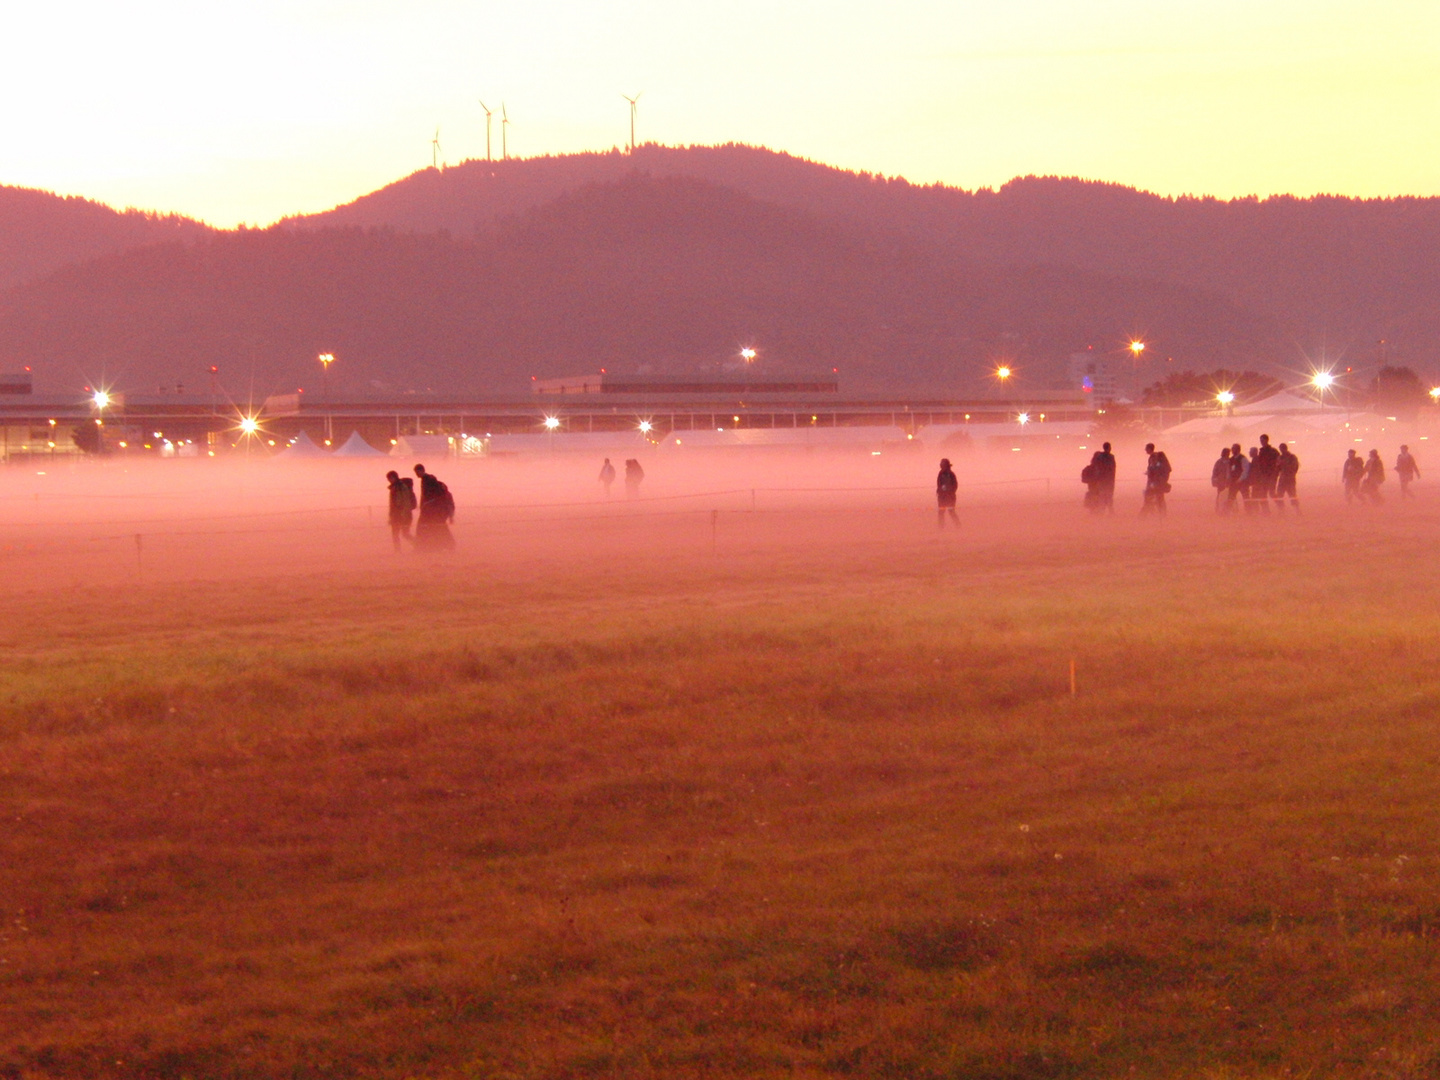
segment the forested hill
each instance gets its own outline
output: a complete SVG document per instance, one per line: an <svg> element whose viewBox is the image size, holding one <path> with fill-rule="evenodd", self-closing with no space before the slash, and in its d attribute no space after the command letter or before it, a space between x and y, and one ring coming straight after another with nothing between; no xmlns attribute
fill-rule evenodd
<svg viewBox="0 0 1440 1080"><path fill-rule="evenodd" d="M525 393L531 377L599 369L690 371L731 361L741 344L759 342L767 369L812 371L838 366L846 390L961 392L981 386L996 354L1040 361L1116 337L1117 328L1142 324L1197 365L1214 367L1250 350L1283 348L1277 328L1220 297L1152 281L1093 274L1062 267L984 267L958 249L936 250L696 179L629 176L615 182L582 186L476 237L357 228L285 228L214 235L197 242L150 246L92 261L12 292L0 302L0 354L36 364L37 379L56 387L100 377L138 389L179 381L194 384L209 363L219 364L225 384L264 393L315 385L319 350L341 356L330 375L336 393L440 389L452 392Z"/></svg>
<svg viewBox="0 0 1440 1080"><path fill-rule="evenodd" d="M180 216L148 214L133 210L122 212L83 198L57 196L48 192L0 185L0 289L38 277L75 262L142 245L170 240L193 240L211 232L206 225Z"/></svg>
<svg viewBox="0 0 1440 1080"><path fill-rule="evenodd" d="M427 169L326 214L296 220L298 224L384 225L421 231L447 229L454 237L472 236L586 183L618 179L631 173L691 176L832 221L957 251L975 263L1014 266L1054 265L1131 278L1154 278L1183 288L1218 293L1284 327L1300 350L1358 354L1382 338L1411 358L1440 355L1440 322L1435 301L1440 285L1440 198L1362 200L1328 197L1251 199L1163 198L1121 186L1070 179L1026 177L994 190L967 191L841 170L760 148L732 146L679 148L641 146L633 156L617 152L494 162L470 162L441 170Z"/></svg>

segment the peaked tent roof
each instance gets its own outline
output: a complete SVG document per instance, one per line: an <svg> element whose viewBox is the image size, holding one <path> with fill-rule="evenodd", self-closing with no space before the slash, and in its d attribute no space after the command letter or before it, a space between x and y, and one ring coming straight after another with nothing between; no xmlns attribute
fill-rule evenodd
<svg viewBox="0 0 1440 1080"><path fill-rule="evenodd" d="M353 431L344 443L333 452L334 456L339 457L371 458L388 457L389 455L375 448L363 439L357 431Z"/></svg>
<svg viewBox="0 0 1440 1080"><path fill-rule="evenodd" d="M292 443L279 453L277 457L298 458L320 458L329 457L330 453L317 444L302 430L296 437Z"/></svg>
<svg viewBox="0 0 1440 1080"><path fill-rule="evenodd" d="M1235 415L1266 414L1293 412L1322 412L1322 405L1314 399L1296 394L1290 391L1281 391L1265 398L1237 406L1234 410Z"/></svg>

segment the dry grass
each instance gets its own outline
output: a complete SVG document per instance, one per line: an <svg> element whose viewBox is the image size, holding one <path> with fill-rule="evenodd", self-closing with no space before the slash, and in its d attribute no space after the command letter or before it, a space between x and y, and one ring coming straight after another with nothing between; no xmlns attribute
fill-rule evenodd
<svg viewBox="0 0 1440 1080"><path fill-rule="evenodd" d="M1440 927L1440 656L1430 519L1215 525L1009 540L998 533L946 544L783 523L709 563L699 558L609 558L598 575L561 565L434 569L420 586L391 574L323 574L284 581L284 604L241 582L20 597L12 607L0 731L4 930L0 934L0 1075L192 1077L888 1076L914 1078L1417 1076L1440 1073L1435 983ZM1067 692L1073 656L1081 694Z"/></svg>

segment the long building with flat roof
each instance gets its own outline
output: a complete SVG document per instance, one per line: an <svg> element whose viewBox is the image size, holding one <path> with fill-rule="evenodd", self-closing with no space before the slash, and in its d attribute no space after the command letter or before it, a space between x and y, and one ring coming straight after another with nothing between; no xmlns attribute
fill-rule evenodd
<svg viewBox="0 0 1440 1080"><path fill-rule="evenodd" d="M309 394L274 395L255 404L195 393L112 394L100 405L95 397L21 394L0 396L0 457L79 453L73 433L88 425L97 428L106 451L177 453L222 454L247 445L240 421L252 417L260 426L248 445L282 446L303 431L318 443L343 441L354 430L374 446L393 445L406 436L443 435L484 439L501 434L628 432L644 423L657 440L675 432L725 429L888 426L912 433L927 425L1013 422L1022 413L1051 421L1089 421L1093 416L1090 400L1080 392L1052 392L1017 398L843 397L834 386L766 380L699 382L693 381L612 382L609 389L484 398L414 395L320 400Z"/></svg>

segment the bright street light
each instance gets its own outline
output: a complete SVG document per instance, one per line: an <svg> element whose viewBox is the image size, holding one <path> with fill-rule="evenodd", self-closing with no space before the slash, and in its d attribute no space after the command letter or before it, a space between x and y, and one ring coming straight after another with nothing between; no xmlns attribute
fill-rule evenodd
<svg viewBox="0 0 1440 1080"><path fill-rule="evenodd" d="M1138 359L1141 353L1145 350L1146 346L1144 342L1137 339L1130 342L1128 348L1134 357Z"/></svg>
<svg viewBox="0 0 1440 1080"><path fill-rule="evenodd" d="M238 425L241 432L247 435L253 435L258 431L259 427L258 421L253 417L242 417Z"/></svg>
<svg viewBox="0 0 1440 1080"><path fill-rule="evenodd" d="M111 399L109 394L101 389L94 392L92 400L96 408L103 409L109 406Z"/></svg>
<svg viewBox="0 0 1440 1080"><path fill-rule="evenodd" d="M1434 387L1429 391L1429 395L1435 402L1440 403L1440 387Z"/></svg>
<svg viewBox="0 0 1440 1080"><path fill-rule="evenodd" d="M752 347L745 347L740 350L740 355L747 363L752 361L756 358L757 354L756 350Z"/></svg>
<svg viewBox="0 0 1440 1080"><path fill-rule="evenodd" d="M1221 391L1216 394L1216 399L1219 404L1223 406L1227 406L1231 404L1235 401L1235 396L1232 391Z"/></svg>
<svg viewBox="0 0 1440 1080"><path fill-rule="evenodd" d="M648 420L641 420L638 425L638 429L641 433L646 434L650 433L653 429L653 424Z"/></svg>
<svg viewBox="0 0 1440 1080"><path fill-rule="evenodd" d="M1012 369L1008 366L998 366L995 372L996 377L1002 382L1008 379L1012 374Z"/></svg>
<svg viewBox="0 0 1440 1080"><path fill-rule="evenodd" d="M1022 412L1017 415L1017 422L1023 426L1030 422L1030 415L1026 412Z"/></svg>
<svg viewBox="0 0 1440 1080"><path fill-rule="evenodd" d="M552 432L559 427L561 422L559 418L554 416L546 416L543 422L546 429Z"/></svg>

